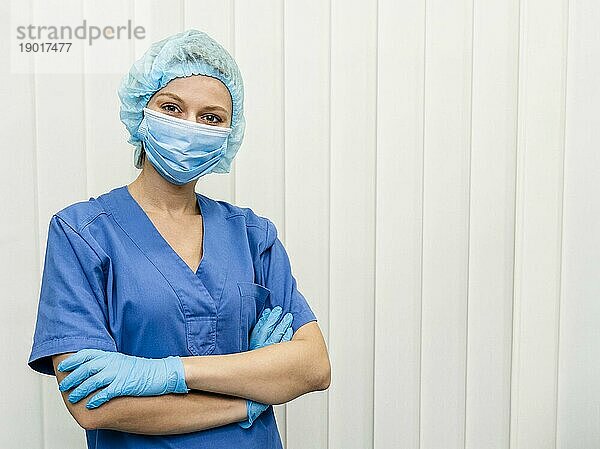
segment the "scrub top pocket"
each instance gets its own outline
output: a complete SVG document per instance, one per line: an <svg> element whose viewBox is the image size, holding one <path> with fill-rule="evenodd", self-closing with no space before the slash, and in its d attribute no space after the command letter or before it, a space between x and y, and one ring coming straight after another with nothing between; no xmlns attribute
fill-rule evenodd
<svg viewBox="0 0 600 449"><path fill-rule="evenodd" d="M214 351L216 340L216 317L199 316L197 317L189 317L186 322L187 330L187 342L188 350L195 356L209 355Z"/></svg>
<svg viewBox="0 0 600 449"><path fill-rule="evenodd" d="M238 287L241 305L240 310L240 333L239 340L240 344L239 349L240 352L249 350L249 344L250 334L258 319L264 310L267 297L271 294L271 290L258 284L247 282L238 282Z"/></svg>

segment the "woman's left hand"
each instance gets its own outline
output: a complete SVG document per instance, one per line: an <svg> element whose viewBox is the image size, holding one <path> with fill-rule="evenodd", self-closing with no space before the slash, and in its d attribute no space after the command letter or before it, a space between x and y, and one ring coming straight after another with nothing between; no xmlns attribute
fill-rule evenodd
<svg viewBox="0 0 600 449"><path fill-rule="evenodd" d="M272 310L267 307L263 312L252 331L250 342L250 350L258 349L273 344L290 341L293 335L293 329L291 326L293 319L293 314L287 313L277 325L277 322L282 313L282 309L279 305ZM259 415L267 409L270 405L257 402L251 400L247 400L247 420L237 423L243 428L249 428Z"/></svg>
<svg viewBox="0 0 600 449"><path fill-rule="evenodd" d="M82 349L61 362L57 367L59 371L73 371L62 380L59 385L59 391L65 391L77 387L69 394L69 401L74 404L96 390L106 387L93 396L86 404L87 409L96 408L113 398L119 396L152 396L173 393L185 393L189 391L185 382L185 373L181 359L177 356L171 356L160 359L153 359L94 349Z"/></svg>

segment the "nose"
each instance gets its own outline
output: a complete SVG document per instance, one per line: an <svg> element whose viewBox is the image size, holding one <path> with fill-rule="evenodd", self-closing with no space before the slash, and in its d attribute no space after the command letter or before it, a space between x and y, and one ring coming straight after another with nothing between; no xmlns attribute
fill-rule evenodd
<svg viewBox="0 0 600 449"><path fill-rule="evenodd" d="M196 115L192 112L188 112L186 116L182 118L184 118L184 119L192 122L196 122L197 120Z"/></svg>

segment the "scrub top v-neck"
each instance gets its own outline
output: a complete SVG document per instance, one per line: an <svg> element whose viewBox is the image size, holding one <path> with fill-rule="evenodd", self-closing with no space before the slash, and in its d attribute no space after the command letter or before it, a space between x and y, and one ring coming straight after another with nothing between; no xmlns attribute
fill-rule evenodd
<svg viewBox="0 0 600 449"><path fill-rule="evenodd" d="M143 357L160 358L171 355L196 356L242 352L249 350L249 335L263 309L279 305L294 316L292 327L294 331L316 318L307 301L297 288L288 256L271 221L256 214L250 209L196 194L203 221L203 254L195 273L167 242L124 185L89 200L75 203L54 214L50 220L35 332L28 365L37 372L53 375L52 355L92 348L120 352ZM270 406L247 430L234 423L198 432L174 435L145 435L102 429L86 431L88 448L231 448L282 448L273 410Z"/></svg>
<svg viewBox="0 0 600 449"><path fill-rule="evenodd" d="M187 264L162 235L147 214L131 194L131 193L126 185L124 191L125 196L129 197L134 204L133 207L139 210L148 221L151 228L153 228L153 235L158 239L162 239L164 242L164 246L171 250L175 256L185 264L191 272L198 276L203 261L206 248L204 242L205 242L206 228L205 218L202 212L202 202L199 195L196 195L197 203L200 210L200 216L202 216L202 243L201 260L195 271Z"/></svg>

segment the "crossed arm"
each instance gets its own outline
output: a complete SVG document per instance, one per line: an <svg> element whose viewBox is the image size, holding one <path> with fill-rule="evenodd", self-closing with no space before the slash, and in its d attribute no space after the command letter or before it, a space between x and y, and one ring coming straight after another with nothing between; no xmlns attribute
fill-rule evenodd
<svg viewBox="0 0 600 449"><path fill-rule="evenodd" d="M330 364L324 339L317 323L309 322L298 329L291 341L237 354L182 357L189 393L141 397L125 396L114 398L96 409L89 410L85 407L88 397L74 404L68 401L68 391L62 392L63 399L69 411L79 424L86 429L108 429L145 434L177 434L202 430L246 420L246 398L267 404L282 404L308 392L327 389L330 382ZM57 371L58 363L73 353L52 356L57 383L70 373Z"/></svg>

